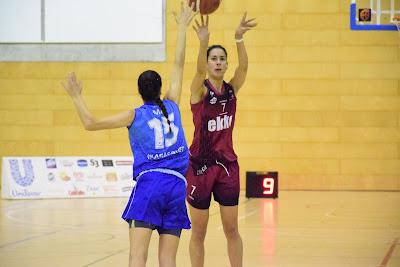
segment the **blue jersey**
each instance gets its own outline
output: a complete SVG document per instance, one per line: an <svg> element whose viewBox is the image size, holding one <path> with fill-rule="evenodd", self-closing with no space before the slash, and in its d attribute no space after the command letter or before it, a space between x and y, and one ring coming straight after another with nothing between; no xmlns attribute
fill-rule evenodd
<svg viewBox="0 0 400 267"><path fill-rule="evenodd" d="M132 125L128 127L131 149L134 157L133 172L133 176L136 177L142 172L154 169L169 169L185 175L188 167L188 150L183 129L179 110L177 104L169 100L162 100L166 108L170 122L170 128L166 119L158 105L152 102L147 102L143 105L135 110L135 116Z"/></svg>

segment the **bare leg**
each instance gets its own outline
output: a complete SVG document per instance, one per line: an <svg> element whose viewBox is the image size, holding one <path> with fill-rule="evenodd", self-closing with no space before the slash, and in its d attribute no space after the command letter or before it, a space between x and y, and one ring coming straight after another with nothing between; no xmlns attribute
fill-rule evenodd
<svg viewBox="0 0 400 267"><path fill-rule="evenodd" d="M227 239L228 252L230 263L232 267L242 267L243 263L243 245L241 237L238 231L238 206L220 206L221 216L224 232Z"/></svg>
<svg viewBox="0 0 400 267"><path fill-rule="evenodd" d="M192 226L189 249L191 262L192 267L204 267L204 257L205 253L204 246L204 242L206 234L208 221L209 217L209 210L197 209L189 205L190 214Z"/></svg>
<svg viewBox="0 0 400 267"><path fill-rule="evenodd" d="M160 235L159 244L159 248L158 252L159 260L159 266L162 267L176 267L176 256L180 239L176 236L168 234L162 234Z"/></svg>
<svg viewBox="0 0 400 267"><path fill-rule="evenodd" d="M129 267L145 267L146 265L149 244L152 232L152 230L147 228L135 228L133 227L129 229L130 244Z"/></svg>

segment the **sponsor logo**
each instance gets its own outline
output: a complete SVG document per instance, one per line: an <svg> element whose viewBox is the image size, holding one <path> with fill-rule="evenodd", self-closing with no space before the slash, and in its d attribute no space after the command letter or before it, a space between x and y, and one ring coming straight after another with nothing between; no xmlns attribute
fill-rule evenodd
<svg viewBox="0 0 400 267"><path fill-rule="evenodd" d="M94 196L95 194L95 193L100 191L100 186L91 185L87 185L86 188L86 190L89 194L89 192L93 194Z"/></svg>
<svg viewBox="0 0 400 267"><path fill-rule="evenodd" d="M89 163L90 161L90 166L96 167L96 168L100 166L100 165L99 161L94 159L90 159Z"/></svg>
<svg viewBox="0 0 400 267"><path fill-rule="evenodd" d="M102 165L105 167L110 167L114 166L113 163L113 161L111 160L102 160Z"/></svg>
<svg viewBox="0 0 400 267"><path fill-rule="evenodd" d="M87 167L88 165L88 164L87 160L84 160L82 159L77 161L77 165L80 167Z"/></svg>
<svg viewBox="0 0 400 267"><path fill-rule="evenodd" d="M84 181L85 176L83 172L73 172L73 176L76 182L77 181Z"/></svg>
<svg viewBox="0 0 400 267"><path fill-rule="evenodd" d="M13 189L11 192L12 196L18 198L24 198L39 197L41 194L41 192L35 192L26 190L28 189L19 190Z"/></svg>
<svg viewBox="0 0 400 267"><path fill-rule="evenodd" d="M217 98L215 97L214 97L210 99L210 104L215 104L217 102Z"/></svg>
<svg viewBox="0 0 400 267"><path fill-rule="evenodd" d="M63 181L70 181L71 179L71 178L65 171L61 171L59 175L60 175L60 179Z"/></svg>
<svg viewBox="0 0 400 267"><path fill-rule="evenodd" d="M133 186L129 186L121 188L121 192L131 192L133 190Z"/></svg>
<svg viewBox="0 0 400 267"><path fill-rule="evenodd" d="M54 158L46 158L46 167L49 168L57 168L56 161L56 159Z"/></svg>
<svg viewBox="0 0 400 267"><path fill-rule="evenodd" d="M133 179L133 174L131 173L123 173L119 175L120 180L129 180Z"/></svg>
<svg viewBox="0 0 400 267"><path fill-rule="evenodd" d="M103 179L103 175L95 173L89 173L91 174L87 174L87 178L90 179Z"/></svg>
<svg viewBox="0 0 400 267"><path fill-rule="evenodd" d="M48 173L47 178L48 176L48 181L53 182L54 182L56 177L54 173L50 172L52 173Z"/></svg>
<svg viewBox="0 0 400 267"><path fill-rule="evenodd" d="M64 167L70 167L74 165L74 162L69 160L62 160L61 163Z"/></svg>
<svg viewBox="0 0 400 267"><path fill-rule="evenodd" d="M156 160L168 157L169 156L177 154L184 152L185 149L184 146L182 146L178 148L178 149L157 154L147 154L147 158L150 160Z"/></svg>
<svg viewBox="0 0 400 267"><path fill-rule="evenodd" d="M129 160L117 160L116 163L117 166L127 166L127 165L131 166L133 163L133 161Z"/></svg>
<svg viewBox="0 0 400 267"><path fill-rule="evenodd" d="M217 118L216 119L212 119L208 121L208 131L212 132L219 131L230 128L232 124L232 116L225 115L223 116L217 116Z"/></svg>
<svg viewBox="0 0 400 267"><path fill-rule="evenodd" d="M35 178L34 173L32 162L31 160L23 159L22 162L23 167L25 175L22 175L19 166L18 160L12 159L10 159L9 162L11 175L16 183L22 187L26 187L30 186L33 182Z"/></svg>
<svg viewBox="0 0 400 267"><path fill-rule="evenodd" d="M119 192L119 191L115 185L103 185L104 194L105 193L114 193Z"/></svg>
<svg viewBox="0 0 400 267"><path fill-rule="evenodd" d="M232 90L229 90L230 98L230 99L234 99L235 98L234 94Z"/></svg>
<svg viewBox="0 0 400 267"><path fill-rule="evenodd" d="M107 173L106 174L106 180L110 182L114 182L118 180L117 178L117 174L114 172L109 172Z"/></svg>
<svg viewBox="0 0 400 267"><path fill-rule="evenodd" d="M197 169L196 174L197 176L202 175L203 175L208 168L207 165L203 165L201 168Z"/></svg>
<svg viewBox="0 0 400 267"><path fill-rule="evenodd" d="M79 189L74 185L73 188L74 186L73 190L69 190L68 193L68 195L73 196L81 196L85 195L85 192L83 190Z"/></svg>

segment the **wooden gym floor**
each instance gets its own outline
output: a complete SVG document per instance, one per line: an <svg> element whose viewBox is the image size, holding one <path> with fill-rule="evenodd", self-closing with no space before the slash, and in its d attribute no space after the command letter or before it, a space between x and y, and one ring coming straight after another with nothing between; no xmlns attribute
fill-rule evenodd
<svg viewBox="0 0 400 267"><path fill-rule="evenodd" d="M246 199L243 191L239 212L239 225L244 244L244 266L253 267L400 267L400 192L353 192L281 191L278 199ZM127 266L129 246L127 225L120 217L127 199L123 198L91 199L19 200L21 201L0 200L0 266L5 267L23 266L38 267L90 266L94 267L117 266ZM206 243L206 266L215 267L229 266L218 206L214 203L210 210L210 218ZM182 235L177 260L177 266L190 267L190 262L188 252L189 232L185 231ZM157 266L157 249L158 235L154 232L149 252L148 267Z"/></svg>

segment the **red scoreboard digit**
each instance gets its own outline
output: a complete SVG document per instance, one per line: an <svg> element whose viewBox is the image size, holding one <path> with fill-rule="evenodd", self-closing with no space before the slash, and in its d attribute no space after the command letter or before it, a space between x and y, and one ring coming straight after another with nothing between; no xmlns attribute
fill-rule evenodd
<svg viewBox="0 0 400 267"><path fill-rule="evenodd" d="M278 198L278 172L246 172L246 198Z"/></svg>

